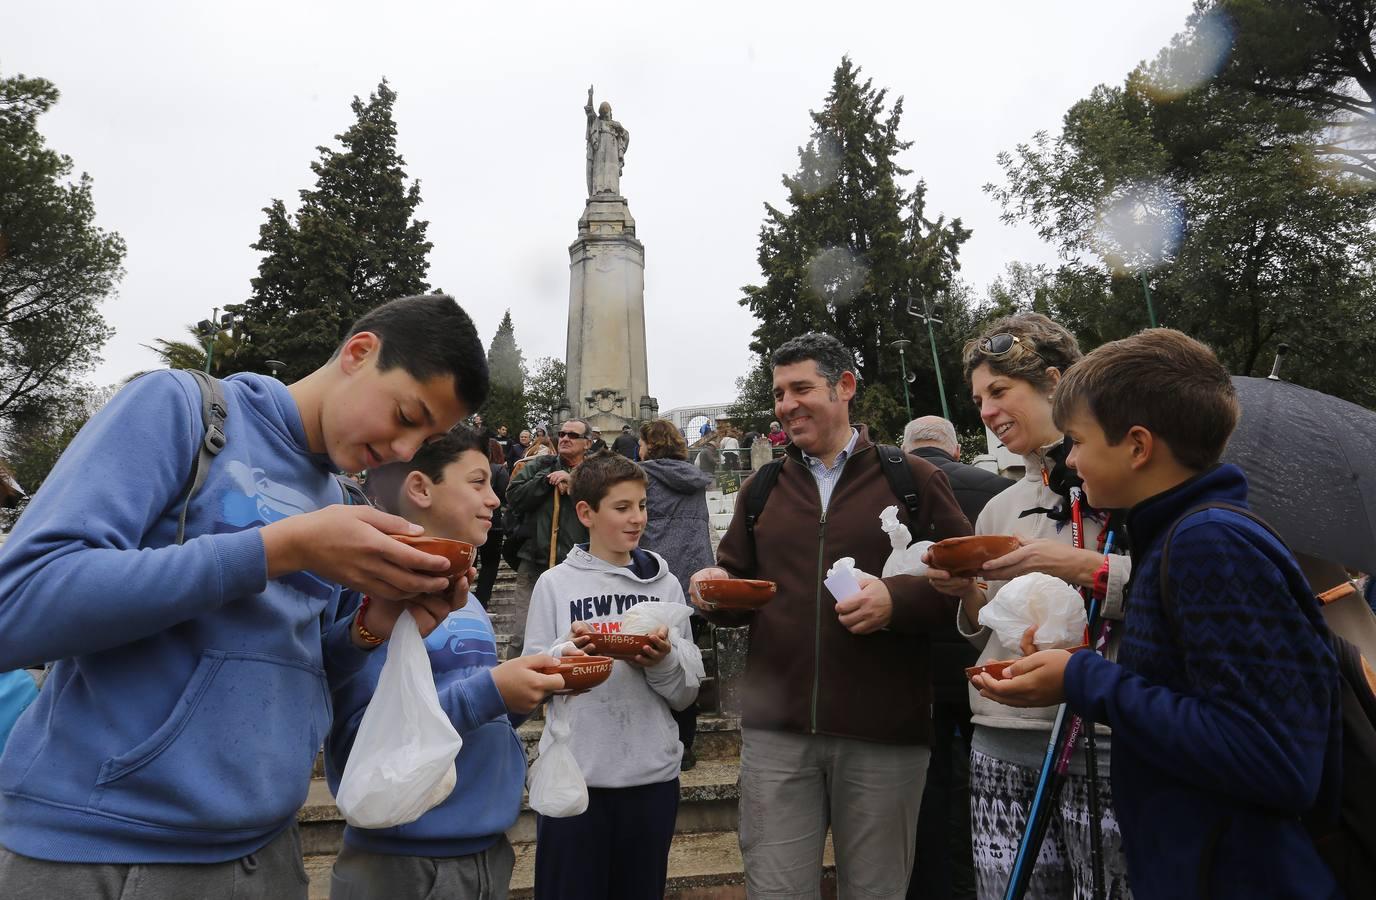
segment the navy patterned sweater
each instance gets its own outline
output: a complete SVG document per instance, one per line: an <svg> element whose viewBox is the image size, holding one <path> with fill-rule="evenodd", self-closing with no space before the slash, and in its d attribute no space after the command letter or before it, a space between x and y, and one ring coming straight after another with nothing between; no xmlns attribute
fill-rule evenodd
<svg viewBox="0 0 1376 900"><path fill-rule="evenodd" d="M1298 816L1317 805L1334 803L1339 729L1337 666L1318 607L1292 556L1259 525L1237 514L1215 509L1189 516L1172 537L1168 576L1173 599L1168 615L1159 593L1163 541L1172 524L1194 507L1214 501L1246 507L1247 484L1241 469L1224 464L1139 504L1128 513L1127 528L1133 550L1133 567L1117 664L1091 653L1074 653L1065 673L1066 698L1074 712L1113 728L1112 787L1134 898L1331 898L1340 894Z"/></svg>

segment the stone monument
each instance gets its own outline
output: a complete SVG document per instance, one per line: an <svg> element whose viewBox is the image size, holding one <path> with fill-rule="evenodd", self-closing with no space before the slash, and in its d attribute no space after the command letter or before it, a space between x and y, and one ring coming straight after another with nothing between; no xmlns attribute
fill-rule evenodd
<svg viewBox="0 0 1376 900"><path fill-rule="evenodd" d="M566 366L567 370L566 397L558 415L585 417L605 434L618 434L622 425L635 426L658 415L658 402L649 395L644 320L644 246L636 239L635 224L619 185L630 133L612 117L611 105L604 101L594 113L594 93L590 86L586 107L586 176L588 195L583 213L578 222L578 236L570 247L571 273Z"/></svg>

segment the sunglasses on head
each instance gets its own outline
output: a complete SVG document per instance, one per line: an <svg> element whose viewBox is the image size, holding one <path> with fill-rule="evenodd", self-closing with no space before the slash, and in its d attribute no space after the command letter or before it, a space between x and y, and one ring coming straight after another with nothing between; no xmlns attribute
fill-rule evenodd
<svg viewBox="0 0 1376 900"><path fill-rule="evenodd" d="M978 344L978 348L982 354L992 358L998 358L1008 355L1016 348L1037 356L1045 362L1045 357L1036 350L1030 343L1023 340L1018 336L1010 333L1000 333L981 339Z"/></svg>
<svg viewBox="0 0 1376 900"><path fill-rule="evenodd" d="M583 439L587 436L581 433L566 431L558 431L557 436L562 439L567 438L573 440L578 440Z"/></svg>

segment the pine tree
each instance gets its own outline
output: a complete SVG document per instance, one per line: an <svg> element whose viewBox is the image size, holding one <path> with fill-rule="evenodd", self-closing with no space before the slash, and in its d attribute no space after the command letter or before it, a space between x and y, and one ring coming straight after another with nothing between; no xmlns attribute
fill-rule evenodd
<svg viewBox="0 0 1376 900"><path fill-rule="evenodd" d="M481 411L485 424L495 431L501 425L506 425L513 436L526 426L525 386L527 374L523 355L515 342L513 322L508 308L488 349L488 362L491 384L489 396Z"/></svg>
<svg viewBox="0 0 1376 900"><path fill-rule="evenodd" d="M913 320L905 315L909 297L932 297L946 289L958 267L958 249L971 233L957 219L929 221L925 215L925 186L920 180L910 192L900 182L912 173L897 164L897 155L912 144L899 138L903 101L899 97L886 112L886 89L875 87L848 58L841 59L822 110L810 113L814 127L807 145L799 149L798 173L782 178L788 193L788 211L766 204L766 220L760 231L759 260L765 283L744 287L741 301L759 320L751 346L766 367L768 355L789 338L810 330L826 331L853 350L863 390L881 390L900 399L896 415L891 404L874 405L885 412L886 421L868 423L891 433L903 426L902 391L899 357L891 342L900 338L915 339ZM936 402L935 386L922 385Z"/></svg>
<svg viewBox="0 0 1376 900"><path fill-rule="evenodd" d="M525 393L527 424L532 427L544 425L558 425L554 418L567 393L566 386L567 376L566 365L563 360L551 357L544 357L537 360L527 379Z"/></svg>
<svg viewBox="0 0 1376 900"><path fill-rule="evenodd" d="M317 178L315 188L300 191L301 205L293 217L278 198L263 210L268 217L253 248L264 254L248 300L234 309L245 317L245 330L251 337L251 347L236 360L237 368L267 371L266 360L272 357L287 363L278 373L286 380L298 379L325 361L344 338L351 323L368 310L395 298L426 292L429 243L425 238L428 222L413 217L421 201L419 180L408 182L403 159L397 152L397 131L392 112L396 96L384 79L365 104L356 96L351 105L357 121L336 138L340 148L318 147L320 158L310 165Z"/></svg>
<svg viewBox="0 0 1376 900"><path fill-rule="evenodd" d="M95 365L101 347L112 333L97 308L121 279L125 245L119 235L96 228L92 180L84 173L73 179L73 161L48 146L36 123L59 99L59 91L50 81L21 75L0 79L0 439L20 419L61 403L77 388L76 380Z"/></svg>

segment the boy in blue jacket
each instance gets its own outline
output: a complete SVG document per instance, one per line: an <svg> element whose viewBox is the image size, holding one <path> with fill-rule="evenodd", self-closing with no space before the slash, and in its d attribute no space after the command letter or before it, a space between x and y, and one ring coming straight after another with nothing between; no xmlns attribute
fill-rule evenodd
<svg viewBox="0 0 1376 900"><path fill-rule="evenodd" d="M1088 501L1097 508L1124 509L1134 566L1117 664L1091 652L1036 651L1011 666L1005 680L975 676L982 694L1009 705L1041 706L1066 701L1075 713L1113 729L1112 784L1133 895L1139 900L1198 898L1328 898L1340 895L1332 875L1317 853L1299 816L1315 808L1330 809L1336 800L1336 753L1340 739L1338 672L1316 602L1292 555L1259 524L1235 512L1202 506L1221 503L1246 508L1247 483L1241 469L1217 463L1240 414L1231 380L1210 349L1177 331L1156 328L1098 348L1071 369L1056 388L1055 423L1075 444L1068 461L1082 476ZM1173 526L1165 580L1170 596L1161 597L1163 544Z"/></svg>
<svg viewBox="0 0 1376 900"><path fill-rule="evenodd" d="M450 797L412 823L379 830L345 827L343 848L333 868L331 900L420 900L433 895L457 900L505 900L515 857L504 833L519 817L526 770L525 748L513 728L550 694L564 686L562 676L541 674L537 668L557 662L544 654L498 662L494 631L486 611L472 595L463 608L453 612L425 639L440 703L464 741L456 763L459 779ZM408 463L396 463L370 473L369 492L383 509L426 527L426 533L480 545L486 542L499 501L491 486L487 439L475 429L461 426L447 436L422 448ZM337 789L363 717L373 697L384 661L383 654L374 654L356 677L339 686L334 695L335 720L327 746L327 774L332 791Z"/></svg>
<svg viewBox="0 0 1376 900"><path fill-rule="evenodd" d="M225 444L187 508L184 543L176 535L191 472L205 436L201 393L190 373L162 370L131 382L80 430L0 550L0 670L56 660L42 693L16 723L0 761L0 895L9 900L49 898L306 898L306 881L295 820L330 721L329 685L360 670L406 605L427 634L460 602L467 578L451 589L440 575L448 562L392 540L387 533L420 533L420 527L366 506L346 505L335 470L356 471L411 457L425 441L442 436L485 398L488 380L484 352L469 316L447 295L426 295L388 303L361 317L330 361L292 386L248 372L223 380ZM371 594L367 615L340 615L342 590Z"/></svg>

